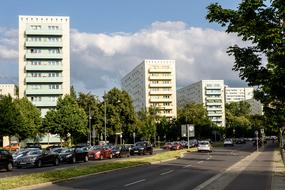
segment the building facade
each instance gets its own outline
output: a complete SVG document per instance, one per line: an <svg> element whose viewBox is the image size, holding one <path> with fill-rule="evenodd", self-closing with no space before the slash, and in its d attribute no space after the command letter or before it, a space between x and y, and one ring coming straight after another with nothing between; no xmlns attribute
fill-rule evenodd
<svg viewBox="0 0 285 190"><path fill-rule="evenodd" d="M251 99L254 97L254 88L250 87L238 88L227 87L229 86L225 85L225 102L228 103L243 101Z"/></svg>
<svg viewBox="0 0 285 190"><path fill-rule="evenodd" d="M70 93L70 42L69 21L69 17L37 16L19 16L19 98L26 97L37 107L41 110L42 116L44 116L48 110L56 106L58 97Z"/></svg>
<svg viewBox="0 0 285 190"><path fill-rule="evenodd" d="M178 107L182 107L187 104L193 102L198 103L202 103L205 107L207 111L209 119L219 126L225 127L225 113L224 90L224 81L222 80L202 80L198 82L191 84L185 87L178 90L177 91L177 103Z"/></svg>
<svg viewBox="0 0 285 190"><path fill-rule="evenodd" d="M121 79L122 89L129 93L129 94L132 99L134 107L136 112L140 111L144 109L152 107L158 110L158 114L161 116L164 116L168 118L176 118L177 114L176 105L176 79L175 64L175 60L145 60L125 76Z"/></svg>
<svg viewBox="0 0 285 190"><path fill-rule="evenodd" d="M14 84L0 84L0 97L1 95L5 96L10 95L14 100L16 97L16 85Z"/></svg>

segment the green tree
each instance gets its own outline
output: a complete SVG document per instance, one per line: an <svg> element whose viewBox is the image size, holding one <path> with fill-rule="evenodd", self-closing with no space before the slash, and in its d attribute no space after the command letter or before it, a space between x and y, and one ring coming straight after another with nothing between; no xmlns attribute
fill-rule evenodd
<svg viewBox="0 0 285 190"><path fill-rule="evenodd" d="M20 112L18 122L19 120L18 126L15 130L16 135L19 139L34 138L41 133L42 124L41 113L38 108L35 107L28 99L24 97L25 98L20 99L16 99L14 102L17 110Z"/></svg>
<svg viewBox="0 0 285 190"><path fill-rule="evenodd" d="M207 111L203 105L204 104L199 104L191 102L192 103L187 104L183 107L179 109L178 110L178 120L177 125L188 124L194 124L195 126L195 136L199 138L206 137L208 138L211 137L212 127L214 127L214 124L210 120L207 115Z"/></svg>
<svg viewBox="0 0 285 190"><path fill-rule="evenodd" d="M44 119L44 126L47 131L54 134L59 134L62 139L66 142L68 142L71 136L72 139L73 138L79 135L87 135L88 131L87 124L88 121L87 116L83 109L79 107L76 101L73 97L69 95L65 95L64 97L59 99L57 103L56 109L48 111Z"/></svg>
<svg viewBox="0 0 285 190"><path fill-rule="evenodd" d="M270 1L262 0L243 0L240 4L237 10L225 9L218 4L212 4L208 6L208 12L207 19L211 22L215 22L226 28L226 33L234 33L241 37L245 41L251 42L251 44L246 47L240 47L237 45L229 47L228 52L231 55L235 56L235 63L233 69L234 70L239 72L239 76L251 86L256 86L255 97L264 104L264 110L267 115L274 115L276 120L279 122L285 120L285 34L285 7L284 0L274 0ZM262 56L266 56L266 60L263 61Z"/></svg>
<svg viewBox="0 0 285 190"><path fill-rule="evenodd" d="M122 132L123 138L126 141L131 141L132 137L132 133L136 131L136 127L137 117L133 107L131 98L130 97L127 92L120 90L116 88L113 88L105 94L103 98L104 100L101 104L101 110L104 116L105 106L106 105L107 126L109 137L110 135L113 139L117 136L114 134Z"/></svg>
<svg viewBox="0 0 285 190"><path fill-rule="evenodd" d="M13 101L12 97L10 95L8 96L1 96L0 99L0 131L1 137L5 136L9 136L15 135L16 132L20 122L20 112L17 108Z"/></svg>
<svg viewBox="0 0 285 190"><path fill-rule="evenodd" d="M103 115L100 109L99 103L100 105L100 103L97 97L96 96L89 93L85 94L86 93L79 93L79 96L77 100L79 106L84 109L85 113L89 116L90 114L91 120L90 119L91 123L92 129L94 128L95 129L97 133L102 133L103 119ZM79 139L77 140L86 141L87 141L87 136L82 136L77 138ZM89 122L87 127L89 128ZM94 142L93 143L94 145Z"/></svg>
<svg viewBox="0 0 285 190"><path fill-rule="evenodd" d="M139 112L138 115L140 122L139 129L140 135L143 140L145 140L149 141L155 137L156 133L156 127L157 123L156 122L158 121L157 110L151 107L147 110L144 109Z"/></svg>

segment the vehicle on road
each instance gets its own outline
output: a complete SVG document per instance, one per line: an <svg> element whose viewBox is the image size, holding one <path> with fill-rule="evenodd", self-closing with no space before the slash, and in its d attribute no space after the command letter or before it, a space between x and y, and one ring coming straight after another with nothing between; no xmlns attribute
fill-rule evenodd
<svg viewBox="0 0 285 190"><path fill-rule="evenodd" d="M112 151L113 157L119 158L128 157L130 156L130 151L128 147L124 146L114 146L113 148L112 146Z"/></svg>
<svg viewBox="0 0 285 190"><path fill-rule="evenodd" d="M72 163L76 163L77 161L81 161L88 162L88 151L85 150L81 148L62 148L61 150L60 148L59 154L61 162Z"/></svg>
<svg viewBox="0 0 285 190"><path fill-rule="evenodd" d="M183 149L182 145L178 142L174 142L174 144L173 142L170 148L170 150L178 150Z"/></svg>
<svg viewBox="0 0 285 190"><path fill-rule="evenodd" d="M51 151L43 151L39 149L36 149L29 151L24 154L16 159L14 162L15 166L18 168L30 166L42 167L43 165L47 165L52 164L56 166L59 165L60 161L60 159L59 154Z"/></svg>
<svg viewBox="0 0 285 190"><path fill-rule="evenodd" d="M96 145L98 146L93 146L89 149L88 156L89 160L96 160L100 159L101 160L107 158L112 159L113 155L112 153L112 149L109 147L100 146Z"/></svg>
<svg viewBox="0 0 285 190"><path fill-rule="evenodd" d="M166 150L170 150L172 146L173 143L171 142L166 142L162 148Z"/></svg>
<svg viewBox="0 0 285 190"><path fill-rule="evenodd" d="M243 138L237 138L235 143L238 144L246 144L246 140Z"/></svg>
<svg viewBox="0 0 285 190"><path fill-rule="evenodd" d="M130 153L132 155L138 154L139 155L144 155L148 153L148 154L152 155L153 153L153 148L151 144L149 142L145 141L143 141L135 143L133 147L131 148Z"/></svg>
<svg viewBox="0 0 285 190"><path fill-rule="evenodd" d="M41 145L37 143L27 143L25 147L23 148L35 148L42 149Z"/></svg>
<svg viewBox="0 0 285 190"><path fill-rule="evenodd" d="M229 138L226 138L224 141L224 147L229 146L234 146L234 142L233 139Z"/></svg>
<svg viewBox="0 0 285 190"><path fill-rule="evenodd" d="M208 152L212 152L213 150L213 148L210 142L208 141L199 141L198 144L197 148L198 152L207 151Z"/></svg>
<svg viewBox="0 0 285 190"><path fill-rule="evenodd" d="M17 143L10 143L12 144L3 147L4 150L11 151L18 151L20 149L20 145Z"/></svg>
<svg viewBox="0 0 285 190"><path fill-rule="evenodd" d="M7 150L1 149L0 150L0 170L2 169L6 169L8 171L12 171L13 167L13 158L11 154L11 152L10 154Z"/></svg>

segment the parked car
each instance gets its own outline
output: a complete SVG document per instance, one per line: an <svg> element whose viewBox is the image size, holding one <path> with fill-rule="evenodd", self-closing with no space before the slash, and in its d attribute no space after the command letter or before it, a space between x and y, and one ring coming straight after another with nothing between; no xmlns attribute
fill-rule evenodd
<svg viewBox="0 0 285 190"><path fill-rule="evenodd" d="M204 151L211 152L212 152L213 148L210 142L208 141L199 141L198 144L197 148L198 152Z"/></svg>
<svg viewBox="0 0 285 190"><path fill-rule="evenodd" d="M162 148L168 150L170 150L172 146L172 142L166 142Z"/></svg>
<svg viewBox="0 0 285 190"><path fill-rule="evenodd" d="M130 151L128 147L124 146L114 146L112 149L112 151L113 157L120 158L125 157L129 157L130 155Z"/></svg>
<svg viewBox="0 0 285 190"><path fill-rule="evenodd" d="M224 140L224 147L229 146L234 146L234 142L233 139L227 138Z"/></svg>
<svg viewBox="0 0 285 190"><path fill-rule="evenodd" d="M13 158L11 154L11 152L10 154L7 150L1 149L0 150L0 169L6 169L8 171L12 171L13 167Z"/></svg>
<svg viewBox="0 0 285 190"><path fill-rule="evenodd" d="M100 159L101 160L105 158L107 158L112 159L113 155L112 153L112 149L108 147L100 146L94 146L89 149L88 156L89 160L96 160Z"/></svg>
<svg viewBox="0 0 285 190"><path fill-rule="evenodd" d="M137 154L142 155L147 154L147 153L151 155L153 154L153 148L151 144L149 142L145 141L143 141L135 143L131 150L130 149L130 154L133 155Z"/></svg>
<svg viewBox="0 0 285 190"><path fill-rule="evenodd" d="M19 143L10 143L12 144L3 147L4 150L11 151L17 151L21 148L20 147Z"/></svg>
<svg viewBox="0 0 285 190"><path fill-rule="evenodd" d="M245 144L246 142L247 141L243 138L239 138L237 139L236 140L236 144Z"/></svg>
<svg viewBox="0 0 285 190"><path fill-rule="evenodd" d="M23 148L35 148L42 149L41 145L37 143L27 143L25 147Z"/></svg>
<svg viewBox="0 0 285 190"><path fill-rule="evenodd" d="M43 151L39 149L36 149L29 151L24 154L16 159L14 163L17 168L25 167L30 166L43 167L41 166L51 164L55 165L59 165L60 161L59 153L58 155L57 153L50 151Z"/></svg>
<svg viewBox="0 0 285 190"><path fill-rule="evenodd" d="M85 150L81 148L63 148L58 151L60 158L61 162L74 163L78 162L76 161L81 161L88 162L88 151Z"/></svg>
<svg viewBox="0 0 285 190"><path fill-rule="evenodd" d="M179 142L175 142L171 144L173 145L170 147L170 150L179 150L183 148L181 144Z"/></svg>

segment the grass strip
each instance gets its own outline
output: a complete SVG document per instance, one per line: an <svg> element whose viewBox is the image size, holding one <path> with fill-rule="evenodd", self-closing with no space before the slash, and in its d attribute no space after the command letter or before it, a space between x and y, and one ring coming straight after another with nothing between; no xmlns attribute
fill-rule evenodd
<svg viewBox="0 0 285 190"><path fill-rule="evenodd" d="M68 179L74 177L90 174L95 174L100 172L111 171L109 170L119 169L123 168L136 166L144 164L150 164L151 162L160 161L179 157L188 150L179 150L177 151L170 151L159 153L149 157L132 158L125 160L120 160L113 162L84 166L76 166L69 168L65 168L63 169L50 171L31 174L27 174L18 176L8 177L0 179L0 190L5 190L15 188L43 183L59 181ZM191 149L188 151L195 151L195 149Z"/></svg>

